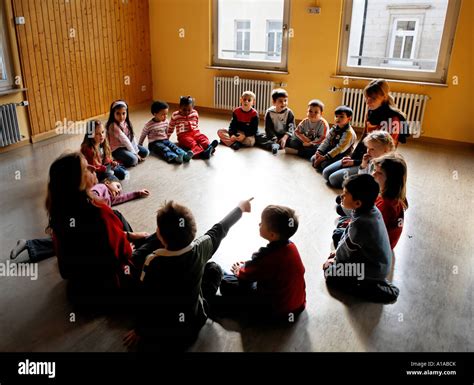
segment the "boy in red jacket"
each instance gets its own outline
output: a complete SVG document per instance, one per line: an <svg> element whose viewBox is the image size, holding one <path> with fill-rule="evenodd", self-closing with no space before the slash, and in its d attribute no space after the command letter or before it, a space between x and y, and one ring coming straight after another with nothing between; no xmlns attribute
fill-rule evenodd
<svg viewBox="0 0 474 385"><path fill-rule="evenodd" d="M231 269L233 274L225 274L220 287L223 303L231 303L237 307L243 306L256 315L265 318L285 319L292 322L295 316L305 309L306 301L305 282L304 277L305 269L295 244L289 240L296 232L298 227L298 219L294 211L290 208L282 206L270 205L264 209L261 216L260 231L260 236L269 241L268 245L259 249L249 261L234 263Z"/></svg>

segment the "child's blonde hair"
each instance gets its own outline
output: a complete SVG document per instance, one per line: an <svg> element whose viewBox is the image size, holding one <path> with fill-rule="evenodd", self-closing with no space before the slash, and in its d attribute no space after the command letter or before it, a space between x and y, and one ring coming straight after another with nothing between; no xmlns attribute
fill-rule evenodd
<svg viewBox="0 0 474 385"><path fill-rule="evenodd" d="M95 138L95 134L98 129L102 127L105 131L105 128L102 122L98 120L92 120L87 122L86 129L86 133L84 137L83 141L81 145L81 151L87 149L91 149L93 153L93 159L97 161L98 163L103 164L106 159L111 159L112 157L111 150L108 139L107 135L105 135L105 139L103 144L99 144L98 147L102 147L103 151L103 155L101 159L100 151L96 148Z"/></svg>
<svg viewBox="0 0 474 385"><path fill-rule="evenodd" d="M406 195L407 166L403 157L399 154L395 153L387 154L375 159L374 164L382 169L386 176L386 180L385 185L380 194L383 198L399 200L405 210L408 208L408 203Z"/></svg>
<svg viewBox="0 0 474 385"><path fill-rule="evenodd" d="M363 140L363 143L367 146L368 142L371 141L376 142L384 146L387 150L387 152L393 152L395 149L395 144L392 137L388 132L380 130L370 132Z"/></svg>
<svg viewBox="0 0 474 385"><path fill-rule="evenodd" d="M254 92L250 91L244 91L241 96L241 98L247 97L251 97L254 101L256 98L256 96Z"/></svg>

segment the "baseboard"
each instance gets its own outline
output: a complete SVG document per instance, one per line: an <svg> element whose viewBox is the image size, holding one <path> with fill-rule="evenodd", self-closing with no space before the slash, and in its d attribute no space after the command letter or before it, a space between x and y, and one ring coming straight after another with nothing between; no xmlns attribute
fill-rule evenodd
<svg viewBox="0 0 474 385"><path fill-rule="evenodd" d="M57 133L56 130L52 130L47 132L38 134L31 137L31 142L34 143L35 143L56 137L60 135L60 134Z"/></svg>
<svg viewBox="0 0 474 385"><path fill-rule="evenodd" d="M27 138L23 139L21 141L14 144L3 147L0 148L0 154L3 153L9 152L10 151L15 150L19 148L24 147L30 144L30 140Z"/></svg>
<svg viewBox="0 0 474 385"><path fill-rule="evenodd" d="M415 142L415 141L421 144L432 144L445 145L454 147L467 149L472 150L474 151L474 143L464 142L452 140L436 138L423 136L418 137L420 138L409 138L408 140L411 142Z"/></svg>

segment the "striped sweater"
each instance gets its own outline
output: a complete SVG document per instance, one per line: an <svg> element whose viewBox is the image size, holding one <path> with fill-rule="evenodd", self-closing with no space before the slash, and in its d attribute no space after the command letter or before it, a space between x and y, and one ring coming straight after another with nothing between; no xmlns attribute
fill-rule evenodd
<svg viewBox="0 0 474 385"><path fill-rule="evenodd" d="M148 122L147 122L142 131L138 144L142 146L146 137L148 137L148 142L149 144L158 140L165 140L169 138L167 133L169 124L168 120L162 121L163 122L158 122L152 119Z"/></svg>
<svg viewBox="0 0 474 385"><path fill-rule="evenodd" d="M167 134L169 138L176 129L176 133L178 137L183 134L198 130L199 115L197 111L193 109L189 115L182 115L179 111L175 111L172 115L169 125Z"/></svg>

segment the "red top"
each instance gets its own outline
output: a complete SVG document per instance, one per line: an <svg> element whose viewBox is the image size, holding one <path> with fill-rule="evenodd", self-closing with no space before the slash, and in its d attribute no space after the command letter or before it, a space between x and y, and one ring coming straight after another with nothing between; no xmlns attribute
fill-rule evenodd
<svg viewBox="0 0 474 385"><path fill-rule="evenodd" d="M269 301L273 311L277 315L283 315L303 309L306 303L305 281L304 278L305 269L298 251L294 243L287 241L283 242L277 241L271 243L266 247L261 249L254 255L252 260L246 262L245 266L241 268L238 274L240 280L257 281L257 294Z"/></svg>
<svg viewBox="0 0 474 385"><path fill-rule="evenodd" d="M389 199L384 198L379 196L375 202L375 206L379 209L382 214L383 218L389 237L391 248L394 249L397 244L400 237L403 229L404 213L403 206L399 200Z"/></svg>
<svg viewBox="0 0 474 385"><path fill-rule="evenodd" d="M53 233L53 240L58 259L58 263L61 275L64 279L71 279L85 286L98 285L104 288L119 288L137 272L132 260L132 249L123 228L123 224L110 208L104 204L95 202L83 208L75 219L75 226L63 225L59 232Z"/></svg>
<svg viewBox="0 0 474 385"><path fill-rule="evenodd" d="M89 165L93 166L96 172L100 173L104 173L107 169L108 168L104 165L111 163L113 161L110 159L101 159L100 154L97 154L94 158L94 153L91 147L82 146L81 149L82 154L83 154L87 161Z"/></svg>

